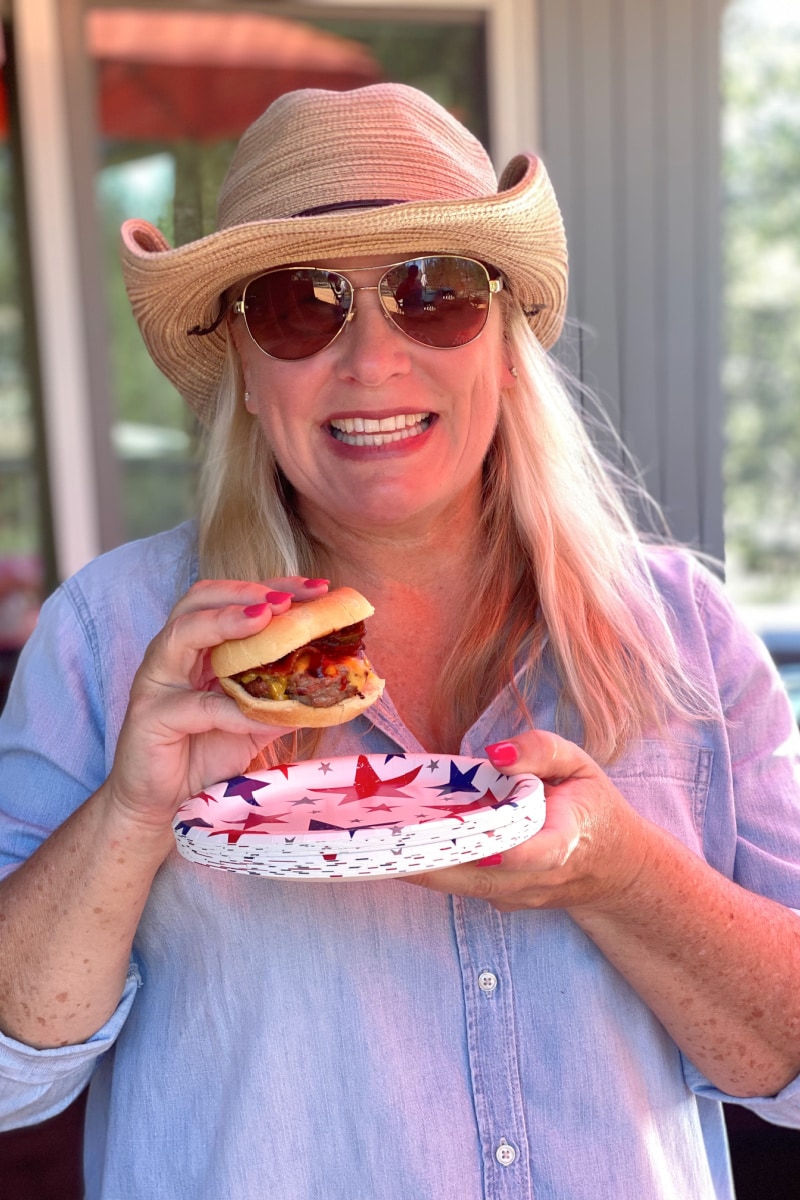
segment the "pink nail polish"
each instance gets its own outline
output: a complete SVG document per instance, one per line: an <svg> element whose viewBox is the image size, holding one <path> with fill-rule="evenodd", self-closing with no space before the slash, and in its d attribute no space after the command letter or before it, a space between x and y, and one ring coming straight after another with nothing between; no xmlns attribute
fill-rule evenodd
<svg viewBox="0 0 800 1200"><path fill-rule="evenodd" d="M501 865L503 860L503 856L502 852L497 854L489 855L477 861L476 865L483 867L492 867Z"/></svg>
<svg viewBox="0 0 800 1200"><path fill-rule="evenodd" d="M308 579L304 581L304 586L314 588L330 583L329 579L319 578L314 578L312 579Z"/></svg>
<svg viewBox="0 0 800 1200"><path fill-rule="evenodd" d="M287 592L271 591L266 594L266 601L269 605L276 606L286 602L288 600L292 599L292 594Z"/></svg>
<svg viewBox="0 0 800 1200"><path fill-rule="evenodd" d="M243 608L243 615L250 618L254 618L262 615L268 606L266 602L263 603L247 606Z"/></svg>
<svg viewBox="0 0 800 1200"><path fill-rule="evenodd" d="M517 746L512 742L500 742L486 747L486 752L492 764L498 767L506 767L512 765L517 762L519 758L519 754Z"/></svg>

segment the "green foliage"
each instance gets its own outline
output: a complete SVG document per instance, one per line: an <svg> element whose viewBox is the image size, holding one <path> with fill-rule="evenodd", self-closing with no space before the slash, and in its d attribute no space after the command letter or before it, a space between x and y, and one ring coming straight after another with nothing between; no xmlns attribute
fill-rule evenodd
<svg viewBox="0 0 800 1200"><path fill-rule="evenodd" d="M14 219L13 191L15 168L8 145L0 145L0 557L9 554L32 554L38 551L40 540L40 500L36 465L33 452L34 438L29 407L28 385L24 360L22 315L20 306L18 244Z"/></svg>
<svg viewBox="0 0 800 1200"><path fill-rule="evenodd" d="M115 419L181 428L184 420L184 405L180 397L147 356L138 328L131 312L119 265L119 230L124 219L131 216L144 216L163 227L171 218L171 204L157 207L155 211L132 211L139 206L130 194L131 188L125 164L118 161L103 171L98 182L98 205L102 219L103 257L105 268L105 295L111 344L112 387ZM136 148L135 166L144 161L159 162L153 154L143 156L141 147Z"/></svg>
<svg viewBox="0 0 800 1200"><path fill-rule="evenodd" d="M724 105L723 172L725 195L725 341L724 384L727 402L726 441L726 528L729 552L744 570L769 579L772 592L758 598L777 599L788 593L800 573L800 284L800 22L780 28L759 23L755 6L733 6L727 28L723 66Z"/></svg>
<svg viewBox="0 0 800 1200"><path fill-rule="evenodd" d="M115 145L97 184L104 247L106 316L111 342L112 399L120 473L121 503L125 538L141 537L180 522L193 512L192 417L182 398L149 358L129 305L119 265L119 228L126 216L142 216L154 222L173 243L180 209L173 199L176 162L183 147ZM184 449L173 431L183 431L188 435ZM138 430L148 438L144 446L136 446ZM202 218L202 206L196 203L193 210ZM187 168L186 173L194 182L195 174ZM190 231L190 236L203 236L201 232Z"/></svg>

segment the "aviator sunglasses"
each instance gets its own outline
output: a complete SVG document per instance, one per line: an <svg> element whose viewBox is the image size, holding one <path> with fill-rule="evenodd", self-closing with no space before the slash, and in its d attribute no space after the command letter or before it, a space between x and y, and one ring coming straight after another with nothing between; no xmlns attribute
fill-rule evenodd
<svg viewBox="0 0 800 1200"><path fill-rule="evenodd" d="M377 292L384 315L394 327L418 344L439 349L452 349L466 345L478 337L487 323L492 296L504 288L502 278L493 278L483 263L467 258L449 255L426 255L386 266L377 284L357 288L345 274L317 266L280 267L269 271L248 282L240 298L232 308L243 317L251 339L265 355L282 360L301 360L317 354L331 345L355 315L355 292L368 290ZM377 268L348 268L348 275Z"/></svg>

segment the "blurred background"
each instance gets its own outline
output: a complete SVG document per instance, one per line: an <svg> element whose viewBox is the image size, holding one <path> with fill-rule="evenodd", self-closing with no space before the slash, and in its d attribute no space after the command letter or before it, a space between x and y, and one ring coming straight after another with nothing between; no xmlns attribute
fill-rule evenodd
<svg viewBox="0 0 800 1200"><path fill-rule="evenodd" d="M169 527L192 513L197 433L185 404L147 358L127 304L117 263L118 225L127 216L147 217L177 245L212 231L217 189L238 136L277 94L303 85L345 89L389 78L416 84L448 107L486 144L499 170L519 148L538 150L548 164L564 211L571 256L569 324L558 354L602 400L676 537L723 560L733 596L769 645L800 708L800 5L793 0L289 0L279 3L218 0L129 4L80 0L0 0L0 700L43 596L88 559L120 542ZM1 1193L16 1200L78 1197L81 1102L61 1119L0 1140ZM798 1135L768 1127L735 1109L730 1118L739 1196L767 1200L798 1196Z"/></svg>

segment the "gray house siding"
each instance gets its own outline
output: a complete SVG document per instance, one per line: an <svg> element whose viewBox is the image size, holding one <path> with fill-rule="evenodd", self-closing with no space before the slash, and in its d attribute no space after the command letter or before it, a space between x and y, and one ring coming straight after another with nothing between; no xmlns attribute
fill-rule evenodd
<svg viewBox="0 0 800 1200"><path fill-rule="evenodd" d="M663 508L675 537L722 556L722 408L719 376L721 292L719 118L719 31L725 0L540 0L541 121L542 149L563 207L571 253L570 323L561 355L605 404L620 435L642 469L647 486Z"/></svg>

